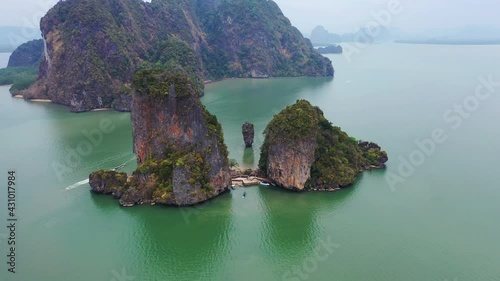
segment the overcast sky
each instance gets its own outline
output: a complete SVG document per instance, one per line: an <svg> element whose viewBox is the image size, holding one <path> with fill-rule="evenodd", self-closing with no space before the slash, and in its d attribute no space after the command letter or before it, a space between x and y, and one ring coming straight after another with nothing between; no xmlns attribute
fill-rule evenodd
<svg viewBox="0 0 500 281"><path fill-rule="evenodd" d="M401 3L402 13L393 15L390 25L394 27L398 27L406 31L419 31L431 28L446 28L461 27L469 25L491 26L500 27L500 0L304 0L275 0L280 6L284 12L302 32L308 33L317 25L322 25L333 32L349 32L364 26L373 19L372 13L379 13L387 8L388 3L392 1Z"/></svg>
<svg viewBox="0 0 500 281"><path fill-rule="evenodd" d="M401 13L392 15L390 26L400 28L406 31L420 31L429 28L442 28L461 27L469 25L489 26L500 27L500 0L275 0L296 27L307 34L317 25L323 25L332 32L350 32L364 26L374 18L373 13L379 13L387 8L388 3L392 1L400 1L402 9ZM38 25L39 18L59 0L0 0L0 26L17 26Z"/></svg>

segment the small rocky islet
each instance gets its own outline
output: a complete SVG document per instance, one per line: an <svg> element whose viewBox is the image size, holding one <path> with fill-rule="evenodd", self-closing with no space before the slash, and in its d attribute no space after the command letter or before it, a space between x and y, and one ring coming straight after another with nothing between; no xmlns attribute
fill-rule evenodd
<svg viewBox="0 0 500 281"><path fill-rule="evenodd" d="M132 104L133 145L137 158L138 168L131 176L117 171L98 171L90 174L90 184L93 192L104 194L112 194L124 206L133 206L137 204L158 204L178 206L188 206L198 204L215 197L228 190L231 185L231 176L227 148L224 143L222 128L216 117L210 114L200 102L198 92L189 75L160 69L152 69L139 72L134 78ZM388 158L386 153L376 144L369 142L361 142L349 136L339 128L332 125L324 116L322 111L305 100L298 100L297 103L286 108L274 117L264 131L265 141L261 148L261 156L257 173L267 178L273 183L282 188L295 191L311 191L315 190L332 191L351 185L361 171L377 168L384 168ZM251 132L251 124L243 124L243 132Z"/></svg>
<svg viewBox="0 0 500 281"><path fill-rule="evenodd" d="M306 100L298 100L297 103L286 108L274 117L264 131L265 136L258 167L277 185L286 189L299 191L314 190L334 190L351 185L360 171L378 168L384 168L388 160L387 153L374 143L361 142L349 136L338 127L334 127L324 116L320 108L313 106Z"/></svg>

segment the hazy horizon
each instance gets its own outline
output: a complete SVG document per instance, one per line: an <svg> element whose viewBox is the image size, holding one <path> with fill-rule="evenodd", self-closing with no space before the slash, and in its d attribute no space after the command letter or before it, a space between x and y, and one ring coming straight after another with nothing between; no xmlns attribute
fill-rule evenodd
<svg viewBox="0 0 500 281"><path fill-rule="evenodd" d="M401 30L405 32L418 33L431 29L444 29L461 28L469 26L475 26L495 28L500 28L500 21L497 14L500 4L495 0L443 0L439 3L429 0L414 1L410 0L355 0L351 1L329 0L312 0L308 1L290 0L275 0L283 12L300 31L306 35L310 34L314 27L321 25L333 33L343 33L355 31L375 20L374 14L384 13L389 10L387 5L394 5L398 13L392 13L388 21L388 27ZM59 0L41 0L35 2L31 0L18 0L2 7L3 12L0 18L0 26L38 27L40 18Z"/></svg>
<svg viewBox="0 0 500 281"><path fill-rule="evenodd" d="M388 11L388 3L400 3L395 4L401 12L392 14L388 26L405 32L418 33L431 29L448 29L461 28L469 26L475 26L495 28L500 28L500 22L497 12L500 8L500 3L496 0L443 0L438 3L430 0L421 0L417 1L407 0L361 0L345 1L333 0L329 1L321 0L300 1L296 0L276 0L286 16L304 33L309 34L315 26L320 25L334 33L343 33L356 31L375 19L374 14L379 14Z"/></svg>

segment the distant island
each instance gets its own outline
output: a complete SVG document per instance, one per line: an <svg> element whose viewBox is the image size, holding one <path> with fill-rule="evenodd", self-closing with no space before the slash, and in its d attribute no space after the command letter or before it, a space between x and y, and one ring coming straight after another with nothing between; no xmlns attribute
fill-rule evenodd
<svg viewBox="0 0 500 281"><path fill-rule="evenodd" d="M337 33L332 33L322 26L317 26L312 31L310 37L312 43L316 46L322 46L336 44L344 42L366 43L381 42L390 42L412 44L460 45L496 45L500 44L500 29L486 26L468 26L452 28L433 28L427 29L417 32L406 32L396 28L388 28L380 27L380 32L374 37L370 31L365 28L361 28L354 32L341 34Z"/></svg>
<svg viewBox="0 0 500 281"><path fill-rule="evenodd" d="M317 51L321 54L339 54L343 53L343 48L339 45L330 45L332 46L322 47L317 48Z"/></svg>
<svg viewBox="0 0 500 281"><path fill-rule="evenodd" d="M349 33L338 34L329 32L325 27L321 26L317 26L312 30L310 37L311 42L316 46L321 46L328 45L345 42L371 43L378 41L385 41L389 39L390 32L386 28L382 27L379 35L375 38L372 37L370 32L365 28L361 28L355 32Z"/></svg>
<svg viewBox="0 0 500 281"><path fill-rule="evenodd" d="M331 61L315 51L310 41L297 30L283 14L275 2L264 0L162 0L147 2L140 0L124 0L120 1L106 0L74 0L70 1L60 1L41 19L41 32L43 36L45 49L37 81L28 89L19 93L27 99L48 99L55 103L69 106L73 112L83 112L103 108L109 108L120 111L130 111L132 77L138 71L151 68L159 68L172 71L181 71L190 75L196 87L202 90L204 81L212 81L228 78L256 78L309 76L314 77L334 76L334 70Z"/></svg>

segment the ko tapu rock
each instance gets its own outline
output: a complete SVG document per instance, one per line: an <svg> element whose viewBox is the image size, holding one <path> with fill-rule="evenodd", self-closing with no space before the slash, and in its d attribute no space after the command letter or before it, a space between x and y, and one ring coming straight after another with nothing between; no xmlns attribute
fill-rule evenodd
<svg viewBox="0 0 500 281"><path fill-rule="evenodd" d="M261 155L259 166L275 184L286 189L298 191L317 190L333 190L348 186L354 182L359 172L376 168L384 168L388 158L386 153L378 145L368 142L360 142L349 136L339 128L332 125L324 116L322 111L317 107L312 106L308 101L300 100L295 104L288 107L274 117L265 130L265 140L261 150Z"/></svg>
<svg viewBox="0 0 500 281"><path fill-rule="evenodd" d="M245 145L248 148L252 147L254 140L255 131L254 130L254 124L252 124L247 122L242 125L242 132Z"/></svg>
<svg viewBox="0 0 500 281"><path fill-rule="evenodd" d="M174 72L158 69L149 69L136 73L133 82L134 93L132 99L133 148L137 156L138 169L129 177L123 173L111 171L99 171L90 175L90 184L94 192L112 195L119 199L122 206L129 206L145 203L184 206L200 203L214 197L227 190L231 183L227 148L223 140L222 128L216 117L210 114L201 103L199 99L199 90L189 75L181 72Z"/></svg>

